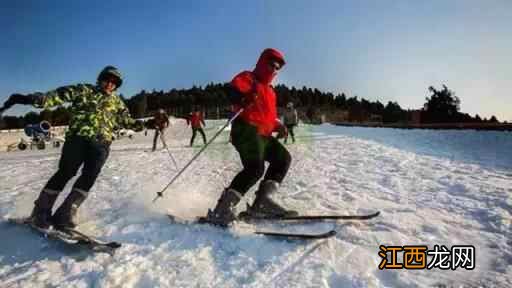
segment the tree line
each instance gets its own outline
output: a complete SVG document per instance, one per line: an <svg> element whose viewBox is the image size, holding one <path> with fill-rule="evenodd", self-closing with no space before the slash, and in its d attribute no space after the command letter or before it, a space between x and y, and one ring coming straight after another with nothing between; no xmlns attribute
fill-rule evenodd
<svg viewBox="0 0 512 288"><path fill-rule="evenodd" d="M419 124L438 123L499 123L498 119L494 116L488 119L483 119L478 115L473 116L460 112L460 100L453 91L444 85L439 90L432 86L428 88L430 96L426 97L424 107L417 110L405 110L396 102L390 101L385 104L378 101L372 101L356 96L349 97L344 93L335 94L308 87L297 88L279 84L274 87L277 95L277 104L280 109L284 109L289 101L293 103L303 121L308 122L317 122L321 120L330 121L395 123L411 123L419 113ZM187 89L172 89L168 91L158 91L154 90L150 92L143 90L128 99L122 97L131 113L136 118L150 117L157 109L163 109L175 117L186 117L193 109L203 110L207 119L226 118L230 112L230 90L229 83L211 83L203 87L198 85ZM39 113L35 112L30 112L23 116L4 116L4 127L10 129L22 128L26 125L37 123L43 120L47 120L55 126L66 125L71 117L69 110L65 107L60 107L54 110L44 110Z"/></svg>

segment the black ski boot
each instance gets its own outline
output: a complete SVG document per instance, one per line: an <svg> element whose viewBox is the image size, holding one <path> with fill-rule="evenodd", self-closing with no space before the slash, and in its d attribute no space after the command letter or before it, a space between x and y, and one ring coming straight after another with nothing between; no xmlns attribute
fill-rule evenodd
<svg viewBox="0 0 512 288"><path fill-rule="evenodd" d="M51 216L52 208L58 196L58 192L46 189L44 189L40 194L38 198L34 203L35 205L33 209L30 217L34 225L42 229L48 229L51 225Z"/></svg>
<svg viewBox="0 0 512 288"><path fill-rule="evenodd" d="M234 212L234 208L238 203L243 196L237 191L230 188L224 190L213 211L209 209L207 216L200 220L203 222L209 223L220 226L226 227L237 218Z"/></svg>
<svg viewBox="0 0 512 288"><path fill-rule="evenodd" d="M247 205L247 211L240 213L239 218L277 218L287 216L298 216L298 212L292 210L288 210L278 204L271 199L270 195L277 191L279 187L279 183L270 179L265 181L261 182L258 190L256 193L256 198L252 206Z"/></svg>
<svg viewBox="0 0 512 288"><path fill-rule="evenodd" d="M75 228L78 224L78 209L79 207L87 197L87 192L79 190L75 188L70 193L52 217L52 222L53 226L57 229L71 229Z"/></svg>

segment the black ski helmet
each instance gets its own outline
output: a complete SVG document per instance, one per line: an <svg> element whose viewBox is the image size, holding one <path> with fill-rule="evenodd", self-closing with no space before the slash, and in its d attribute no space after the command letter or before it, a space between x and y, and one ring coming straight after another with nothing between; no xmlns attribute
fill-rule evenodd
<svg viewBox="0 0 512 288"><path fill-rule="evenodd" d="M102 80L103 80L108 77L114 77L116 81L115 83L116 87L116 89L120 87L122 85L123 79L122 81L122 76L118 69L115 67L110 65L103 68L103 69L98 76L97 80L99 84Z"/></svg>

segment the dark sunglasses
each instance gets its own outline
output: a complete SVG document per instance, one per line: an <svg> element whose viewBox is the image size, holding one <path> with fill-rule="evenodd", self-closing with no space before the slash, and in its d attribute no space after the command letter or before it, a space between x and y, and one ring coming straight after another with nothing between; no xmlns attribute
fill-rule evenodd
<svg viewBox="0 0 512 288"><path fill-rule="evenodd" d="M106 77L104 78L100 81L109 82L115 84L117 86L118 79L117 79L114 77Z"/></svg>

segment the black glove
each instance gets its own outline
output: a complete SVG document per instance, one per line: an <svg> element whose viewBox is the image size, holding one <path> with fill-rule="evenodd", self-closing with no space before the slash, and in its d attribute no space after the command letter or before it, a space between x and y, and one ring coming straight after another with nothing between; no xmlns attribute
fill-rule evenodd
<svg viewBox="0 0 512 288"><path fill-rule="evenodd" d="M13 94L7 99L9 100L5 101L2 109L3 109L2 111L9 109L11 107L16 104L20 101L20 99L24 97L24 95L20 94Z"/></svg>
<svg viewBox="0 0 512 288"><path fill-rule="evenodd" d="M31 105L42 102L41 101L41 96L39 93L31 94L26 95L20 94L12 94L4 104L4 106L2 109L6 110L16 104Z"/></svg>

